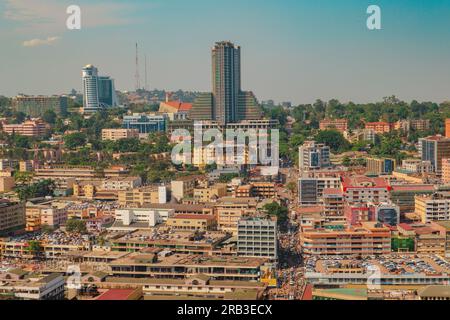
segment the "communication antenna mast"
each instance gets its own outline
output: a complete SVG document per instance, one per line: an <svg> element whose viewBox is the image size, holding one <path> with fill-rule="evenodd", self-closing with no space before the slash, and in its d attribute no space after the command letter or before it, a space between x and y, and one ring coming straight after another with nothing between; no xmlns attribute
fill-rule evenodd
<svg viewBox="0 0 450 320"><path fill-rule="evenodd" d="M147 55L145 55L145 85L144 89L147 90L149 90L148 85L148 80L147 65Z"/></svg>
<svg viewBox="0 0 450 320"><path fill-rule="evenodd" d="M136 67L135 78L135 87L136 91L140 89L141 89L140 79L139 68L139 64L138 47L138 43L136 42L136 62L135 69Z"/></svg>

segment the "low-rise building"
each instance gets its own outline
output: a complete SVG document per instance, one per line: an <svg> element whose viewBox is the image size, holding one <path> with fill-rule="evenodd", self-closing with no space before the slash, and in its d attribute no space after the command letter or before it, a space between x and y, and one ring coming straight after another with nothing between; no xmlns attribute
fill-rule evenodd
<svg viewBox="0 0 450 320"><path fill-rule="evenodd" d="M13 134L26 136L31 137L41 137L46 135L48 131L48 125L39 119L34 120L27 120L20 124L3 124L2 128L5 133L9 135Z"/></svg>
<svg viewBox="0 0 450 320"><path fill-rule="evenodd" d="M390 229L378 223L370 222L364 222L359 226L355 226L341 229L331 228L303 228L300 237L301 244L304 254L316 256L339 255L378 255L389 254L391 250L391 234Z"/></svg>
<svg viewBox="0 0 450 320"><path fill-rule="evenodd" d="M118 277L166 279L186 279L201 274L208 276L220 281L252 281L259 282L261 275L261 267L268 259L260 258L226 257L200 256L198 255L176 254L168 255L155 254L135 253L120 259L116 260L110 264L113 276Z"/></svg>
<svg viewBox="0 0 450 320"><path fill-rule="evenodd" d="M124 208L122 209L115 209L115 217L116 221L113 227L116 228L140 228L147 229L155 226L162 223L167 222L167 220L175 214L175 209L145 208Z"/></svg>
<svg viewBox="0 0 450 320"><path fill-rule="evenodd" d="M320 130L336 130L342 133L348 130L348 120L346 119L325 119L320 121Z"/></svg>
<svg viewBox="0 0 450 320"><path fill-rule="evenodd" d="M108 140L112 141L116 141L124 139L139 138L139 130L137 129L102 129L102 140L104 141L108 141Z"/></svg>
<svg viewBox="0 0 450 320"><path fill-rule="evenodd" d="M0 273L0 295L13 297L14 299L21 300L61 300L64 298L65 282L64 277L60 274L55 273L48 275L28 275L15 280L10 280L11 275L17 275L14 271L4 271L4 276Z"/></svg>
<svg viewBox="0 0 450 320"><path fill-rule="evenodd" d="M167 226L180 230L188 230L193 231L197 230L202 231L209 231L216 230L217 226L217 221L215 216L211 215L187 215L183 214L181 215L177 215L167 218Z"/></svg>

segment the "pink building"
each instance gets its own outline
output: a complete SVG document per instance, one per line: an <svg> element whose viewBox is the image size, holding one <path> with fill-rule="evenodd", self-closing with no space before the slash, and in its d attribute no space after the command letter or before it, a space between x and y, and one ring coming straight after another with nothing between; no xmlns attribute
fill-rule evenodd
<svg viewBox="0 0 450 320"><path fill-rule="evenodd" d="M9 135L15 134L20 135L32 137L37 137L42 136L46 134L48 129L48 125L40 119L34 120L27 120L21 124L3 124L3 131Z"/></svg>

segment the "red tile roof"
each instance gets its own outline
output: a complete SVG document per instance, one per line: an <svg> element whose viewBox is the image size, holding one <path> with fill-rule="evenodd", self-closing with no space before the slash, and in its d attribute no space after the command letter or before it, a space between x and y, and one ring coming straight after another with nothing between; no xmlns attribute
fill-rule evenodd
<svg viewBox="0 0 450 320"><path fill-rule="evenodd" d="M100 295L97 299L98 300L128 300L128 299L132 293L134 293L135 289L109 289L109 290Z"/></svg>
<svg viewBox="0 0 450 320"><path fill-rule="evenodd" d="M387 180L383 178L374 178L363 176L354 176L350 177L348 176L342 178L342 186L343 184L344 191L349 188L386 188L391 189ZM361 184L368 184L368 186L365 186Z"/></svg>

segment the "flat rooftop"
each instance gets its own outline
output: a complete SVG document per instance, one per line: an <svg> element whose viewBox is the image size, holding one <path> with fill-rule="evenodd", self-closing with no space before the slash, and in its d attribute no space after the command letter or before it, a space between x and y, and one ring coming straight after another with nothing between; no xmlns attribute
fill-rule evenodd
<svg viewBox="0 0 450 320"><path fill-rule="evenodd" d="M417 255L403 254L401 255L394 255L377 257L373 256L359 259L347 257L319 258L308 258L305 264L306 268L306 272L319 273L331 275L334 274L355 274L367 273L367 268L371 266L378 267L383 275L403 276L414 275L439 276L446 274L450 274L450 263L443 258L437 255Z"/></svg>
<svg viewBox="0 0 450 320"><path fill-rule="evenodd" d="M131 265L147 265L170 266L170 267L177 266L217 266L240 267L244 267L255 268L260 266L268 260L263 258L233 257L222 257L206 256L183 254L175 254L163 257L159 255L157 261L153 261L155 255L150 254L135 253L121 259L115 261L112 265L122 265L126 266Z"/></svg>
<svg viewBox="0 0 450 320"><path fill-rule="evenodd" d="M152 230L140 230L126 234L115 239L114 242L116 243L125 242L142 243L175 244L181 244L212 245L223 240L225 240L229 237L225 232L213 231L203 233L201 237L196 237L195 232L187 231L175 231L173 230L160 228L160 229L155 228Z"/></svg>

